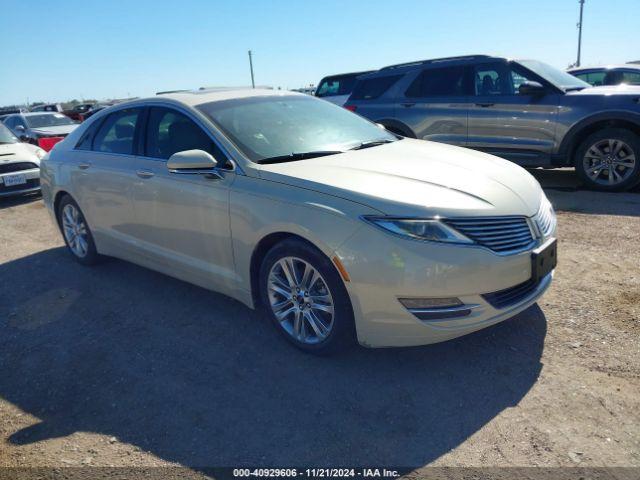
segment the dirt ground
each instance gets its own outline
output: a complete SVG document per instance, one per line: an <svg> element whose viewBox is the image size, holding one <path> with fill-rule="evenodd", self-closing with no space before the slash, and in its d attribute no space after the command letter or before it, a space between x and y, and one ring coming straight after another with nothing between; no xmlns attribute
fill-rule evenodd
<svg viewBox="0 0 640 480"><path fill-rule="evenodd" d="M229 466L336 465L460 466L640 466L640 193L606 194L579 190L570 171L535 171L559 213L559 264L552 288L537 305L506 322L461 339L421 348L370 350L357 347L337 357L315 358L289 347L263 318L233 300L121 261L111 260L91 269L71 260L40 199L0 200L0 466Z"/></svg>

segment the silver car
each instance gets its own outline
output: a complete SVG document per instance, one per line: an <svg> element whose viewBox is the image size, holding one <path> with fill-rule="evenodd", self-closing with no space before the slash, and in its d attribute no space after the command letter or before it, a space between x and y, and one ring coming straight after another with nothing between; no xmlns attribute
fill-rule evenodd
<svg viewBox="0 0 640 480"><path fill-rule="evenodd" d="M55 147L41 164L43 198L73 257L83 264L93 264L103 255L118 257L233 297L252 308L262 305L279 331L300 349L324 354L356 340L369 347L417 345L447 340L505 320L533 304L550 285L556 261L555 213L535 179L522 168L493 156L451 146L398 137L340 107L306 95L268 90L232 90L169 94L121 104L96 114Z"/></svg>
<svg viewBox="0 0 640 480"><path fill-rule="evenodd" d="M360 77L345 107L404 136L453 144L491 153L528 167L560 167L573 166L584 183L591 188L609 191L618 191L632 188L640 182L640 86L625 86L593 87L573 76L536 60L513 60L483 55L474 55L414 62L386 67L374 73Z"/></svg>

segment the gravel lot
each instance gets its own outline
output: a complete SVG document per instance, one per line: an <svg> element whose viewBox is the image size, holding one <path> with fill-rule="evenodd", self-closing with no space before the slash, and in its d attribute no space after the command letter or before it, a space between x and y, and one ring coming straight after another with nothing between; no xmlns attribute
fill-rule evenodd
<svg viewBox="0 0 640 480"><path fill-rule="evenodd" d="M538 304L508 322L454 341L422 348L374 350L355 348L336 358L314 358L291 348L260 315L223 296L114 259L94 268L83 267L71 260L40 199L0 200L0 466L133 466L174 465L195 466L276 465L515 466L640 466L640 193L606 194L578 190L569 171L536 171L559 213L560 261L553 287Z"/></svg>

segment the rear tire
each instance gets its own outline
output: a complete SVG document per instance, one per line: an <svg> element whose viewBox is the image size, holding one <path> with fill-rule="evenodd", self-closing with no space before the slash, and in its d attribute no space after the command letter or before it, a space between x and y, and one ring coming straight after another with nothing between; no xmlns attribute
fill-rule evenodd
<svg viewBox="0 0 640 480"><path fill-rule="evenodd" d="M616 192L630 189L640 182L640 137L631 131L620 128L605 128L590 135L581 143L576 152L574 162L577 175L588 188L604 191Z"/></svg>
<svg viewBox="0 0 640 480"><path fill-rule="evenodd" d="M65 195L61 200L58 206L57 217L59 227L68 250L76 261L84 265L92 265L97 263L101 260L101 256L97 252L92 234L84 216L77 203L73 200L71 196Z"/></svg>
<svg viewBox="0 0 640 480"><path fill-rule="evenodd" d="M351 303L342 279L329 259L316 249L307 243L297 239L288 239L274 246L267 254L262 263L259 276L260 299L263 307L277 329L291 343L303 351L320 355L325 355L337 352L354 343L355 333L353 314Z"/></svg>

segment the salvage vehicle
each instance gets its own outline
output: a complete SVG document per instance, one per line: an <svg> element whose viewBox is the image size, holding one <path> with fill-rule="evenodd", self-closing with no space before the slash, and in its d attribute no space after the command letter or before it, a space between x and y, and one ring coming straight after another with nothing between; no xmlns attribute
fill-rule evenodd
<svg viewBox="0 0 640 480"><path fill-rule="evenodd" d="M65 137L79 125L64 114L51 112L33 113L29 113L13 114L4 119L4 123L12 132L16 136L22 141L37 145L48 152L54 145Z"/></svg>
<svg viewBox="0 0 640 480"><path fill-rule="evenodd" d="M413 62L386 67L374 73L360 77L345 107L404 136L453 144L490 153L528 167L573 167L584 184L591 188L607 191L619 191L631 189L640 182L640 87L625 86L593 87L573 76L536 60L514 60L484 55L471 55Z"/></svg>
<svg viewBox="0 0 640 480"><path fill-rule="evenodd" d="M42 149L34 145L20 142L18 138L12 134L10 130L2 124L0 124L0 197L19 195L30 193L37 193L40 189L40 160L45 156L46 152Z"/></svg>
<svg viewBox="0 0 640 480"><path fill-rule="evenodd" d="M295 346L312 353L328 353L349 344L354 338L368 347L420 345L448 340L506 320L532 305L550 285L556 261L555 213L537 181L527 171L510 162L479 152L438 143L400 138L348 110L307 95L272 90L238 89L168 94L120 104L96 114L68 136L43 160L41 175L44 202L61 231L70 254L81 264L95 264L103 255L121 258L227 295L251 307L263 307L279 331Z"/></svg>

